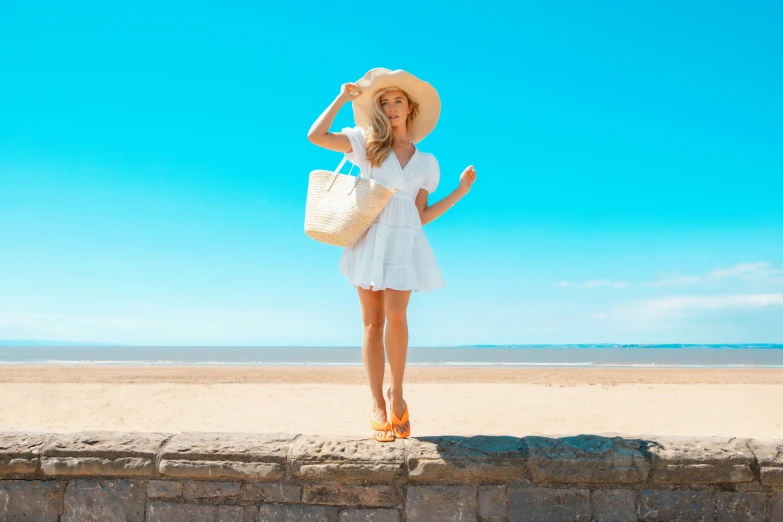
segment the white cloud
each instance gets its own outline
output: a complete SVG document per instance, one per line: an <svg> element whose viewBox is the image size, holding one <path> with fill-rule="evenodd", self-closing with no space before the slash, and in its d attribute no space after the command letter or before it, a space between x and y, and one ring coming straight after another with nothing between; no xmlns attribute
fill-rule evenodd
<svg viewBox="0 0 783 522"><path fill-rule="evenodd" d="M611 283L611 281L607 279L594 279L596 280L591 280L581 284L579 286L587 288L593 288L607 285Z"/></svg>
<svg viewBox="0 0 783 522"><path fill-rule="evenodd" d="M699 276L689 276L677 274L673 274L665 277L659 280L645 283L642 283L642 286L658 287L667 286L678 286L693 285L699 283L703 278Z"/></svg>
<svg viewBox="0 0 783 522"><path fill-rule="evenodd" d="M783 293L766 293L754 294L697 295L676 295L663 297L638 299L624 302L615 308L611 314L615 319L619 319L627 324L634 323L645 323L649 326L661 326L661 322L670 319L683 318L707 315L723 311L736 312L743 310L760 310L783 307Z"/></svg>
<svg viewBox="0 0 783 522"><path fill-rule="evenodd" d="M675 274L667 275L656 281L641 284L650 287L673 286L701 285L708 286L717 286L732 280L738 280L748 283L758 283L771 285L783 283L783 269L774 268L770 262L764 261L756 262L742 262L726 268L717 268L703 275L689 275Z"/></svg>
<svg viewBox="0 0 783 522"><path fill-rule="evenodd" d="M746 308L753 308L773 306L783 306L783 292L774 294L751 294L704 296L674 296L650 299L644 302L646 307L653 309L668 311L673 311L691 309L703 309L716 310Z"/></svg>
<svg viewBox="0 0 783 522"><path fill-rule="evenodd" d="M630 283L623 281L614 281L607 279L595 279L576 284L566 280L563 280L552 284L553 287L568 287L575 286L585 288L593 288L607 286L611 286L614 288L627 288Z"/></svg>
<svg viewBox="0 0 783 522"><path fill-rule="evenodd" d="M592 313L589 317L595 320L603 320L607 319L608 315L604 313Z"/></svg>
<svg viewBox="0 0 783 522"><path fill-rule="evenodd" d="M639 285L645 287L666 287L699 286L715 287L732 280L740 281L746 283L750 286L763 284L768 286L783 285L783 269L775 268L770 262L764 261L757 262L742 262L726 268L719 268L702 275L689 275L677 273L667 274L662 274L660 279L641 283ZM565 280L552 284L556 287L567 287L572 286L584 288L595 288L609 286L619 289L627 288L637 283L625 281L616 281L609 279L594 279L579 283L574 283Z"/></svg>
<svg viewBox="0 0 783 522"><path fill-rule="evenodd" d="M709 277L716 279L722 280L734 278L741 278L747 280L753 280L764 279L778 276L783 274L783 270L772 268L771 263L764 261L750 263L739 263L729 268L717 269L709 273Z"/></svg>

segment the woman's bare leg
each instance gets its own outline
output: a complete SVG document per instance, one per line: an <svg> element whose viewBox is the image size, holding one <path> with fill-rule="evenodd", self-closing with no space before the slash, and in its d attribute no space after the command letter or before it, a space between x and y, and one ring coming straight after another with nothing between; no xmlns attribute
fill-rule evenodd
<svg viewBox="0 0 783 522"><path fill-rule="evenodd" d="M384 327L385 323L384 304L384 290L375 291L358 288L359 296L364 327L362 350L362 354L365 370L367 375L372 397L372 419L387 422L386 403L382 390L385 366L384 351ZM373 434L388 437L392 435L391 431L384 432L373 430Z"/></svg>
<svg viewBox="0 0 783 522"><path fill-rule="evenodd" d="M401 417L406 409L403 400L403 380L407 355L408 341L407 308L412 290L402 291L386 289L384 298L384 307L386 323L385 341L391 376L390 401L390 407L395 416ZM396 428L401 432L407 431L409 424L406 420L402 427Z"/></svg>

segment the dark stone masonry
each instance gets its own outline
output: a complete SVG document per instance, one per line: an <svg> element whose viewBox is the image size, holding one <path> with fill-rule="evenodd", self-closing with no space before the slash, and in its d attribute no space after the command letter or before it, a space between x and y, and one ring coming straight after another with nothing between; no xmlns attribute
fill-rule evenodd
<svg viewBox="0 0 783 522"><path fill-rule="evenodd" d="M783 522L783 440L669 437L629 438L584 435L572 437L448 436L412 438L385 444L358 437L330 438L297 434L80 432L59 434L0 432L0 521L254 522L269 521L401 522L406 521L633 522Z"/></svg>

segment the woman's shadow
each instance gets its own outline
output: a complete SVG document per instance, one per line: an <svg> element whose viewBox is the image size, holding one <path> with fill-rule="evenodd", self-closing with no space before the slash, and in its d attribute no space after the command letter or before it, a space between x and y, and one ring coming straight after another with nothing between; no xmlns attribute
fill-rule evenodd
<svg viewBox="0 0 783 522"><path fill-rule="evenodd" d="M625 483L646 481L651 467L651 448L659 445L654 440L582 434L557 438L537 436L518 437L481 435L473 436L444 435L409 438L406 457L409 477L423 481L448 479L461 480L478 480L487 482L516 480L540 483L565 483L584 482Z"/></svg>

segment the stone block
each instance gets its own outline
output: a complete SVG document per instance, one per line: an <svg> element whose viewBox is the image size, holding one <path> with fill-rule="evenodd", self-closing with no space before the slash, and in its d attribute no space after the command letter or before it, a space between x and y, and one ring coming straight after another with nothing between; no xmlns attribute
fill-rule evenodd
<svg viewBox="0 0 783 522"><path fill-rule="evenodd" d="M769 522L783 522L783 492L772 497L769 502Z"/></svg>
<svg viewBox="0 0 783 522"><path fill-rule="evenodd" d="M217 517L217 506L190 504L159 502L149 502L147 510L147 517L146 522L214 522Z"/></svg>
<svg viewBox="0 0 783 522"><path fill-rule="evenodd" d="M370 509L356 508L347 508L339 511L339 522L400 522L400 513L397 509L381 508Z"/></svg>
<svg viewBox="0 0 783 522"><path fill-rule="evenodd" d="M572 437L554 438L532 436L525 439L528 450L528 463L534 483L576 483L597 482L632 483L645 481L649 472L649 465L640 448L641 441L616 437L610 438L593 435L581 435Z"/></svg>
<svg viewBox="0 0 783 522"><path fill-rule="evenodd" d="M217 513L217 522L255 522L258 512L258 507L254 506L219 506Z"/></svg>
<svg viewBox="0 0 783 522"><path fill-rule="evenodd" d="M673 491L663 490L641 490L640 498L639 522L714 522L715 505L714 494L710 492L687 490L677 490Z"/></svg>
<svg viewBox="0 0 783 522"><path fill-rule="evenodd" d="M159 470L160 474L169 477L249 479L279 479L285 477L287 453L296 435L287 434L204 433L198 432L176 434L161 448Z"/></svg>
<svg viewBox="0 0 783 522"><path fill-rule="evenodd" d="M0 480L0 521L31 522L57 522L59 518L59 504L62 497L64 484L59 484L54 481L12 480Z"/></svg>
<svg viewBox="0 0 783 522"><path fill-rule="evenodd" d="M779 440L754 439L749 442L749 446L755 455L759 465L762 484L774 487L783 487L783 441Z"/></svg>
<svg viewBox="0 0 783 522"><path fill-rule="evenodd" d="M616 489L599 489L593 491L591 495L591 500L593 512L593 520L596 522L636 522L637 520L634 491L630 490Z"/></svg>
<svg viewBox="0 0 783 522"><path fill-rule="evenodd" d="M183 492L183 484L177 481L155 480L150 480L147 486L147 498L173 498L180 497Z"/></svg>
<svg viewBox="0 0 783 522"><path fill-rule="evenodd" d="M763 493L737 492L716 492L717 516L717 522L767 522L767 495Z"/></svg>
<svg viewBox="0 0 783 522"><path fill-rule="evenodd" d="M251 482L242 484L241 491L241 498L245 501L256 502L299 503L301 496L301 487L297 485L274 483Z"/></svg>
<svg viewBox="0 0 783 522"><path fill-rule="evenodd" d="M654 441L647 447L652 459L653 481L661 483L690 484L732 483L749 482L755 480L752 468L755 458L744 439L717 437L700 438L692 437L665 437Z"/></svg>
<svg viewBox="0 0 783 522"><path fill-rule="evenodd" d="M297 505L262 504L259 508L258 518L259 522L299 522L303 521L314 522L336 522L338 519L338 508L333 506Z"/></svg>
<svg viewBox="0 0 783 522"><path fill-rule="evenodd" d="M388 482L404 476L404 446L402 442L379 443L368 437L330 437L302 435L294 442L291 458L292 475L309 479L360 480L371 480L375 482Z"/></svg>
<svg viewBox="0 0 783 522"><path fill-rule="evenodd" d="M388 485L354 485L335 483L327 484L304 484L302 500L303 503L322 504L346 506L393 507L401 503L403 498L400 488Z"/></svg>
<svg viewBox="0 0 783 522"><path fill-rule="evenodd" d="M507 436L439 436L406 439L407 451L407 466L411 481L452 483L457 482L492 481L512 481L524 478L526 464L523 439Z"/></svg>
<svg viewBox="0 0 783 522"><path fill-rule="evenodd" d="M508 522L589 522L591 517L589 490L585 489L570 489L509 487L507 492L508 500Z"/></svg>
<svg viewBox="0 0 783 522"><path fill-rule="evenodd" d="M194 481L189 481L184 483L183 496L186 499L223 499L227 498L238 497L241 492L239 483L235 482Z"/></svg>
<svg viewBox="0 0 783 522"><path fill-rule="evenodd" d="M495 486L479 486L479 515L484 519L505 519L508 514L507 489L505 485L499 485Z"/></svg>
<svg viewBox="0 0 783 522"><path fill-rule="evenodd" d="M45 475L59 477L97 476L118 477L147 477L152 475L156 456L161 445L170 435L159 433L145 433L95 431L91 432L64 433L52 435L41 450L41 469Z"/></svg>
<svg viewBox="0 0 783 522"><path fill-rule="evenodd" d="M14 477L34 474L38 468L40 451L50 435L39 433L0 432L0 477Z"/></svg>
<svg viewBox="0 0 783 522"><path fill-rule="evenodd" d="M408 486L407 491L405 518L406 522L453 521L457 522L476 521L477 517L476 487L467 485L457 486L434 485L430 486Z"/></svg>
<svg viewBox="0 0 783 522"><path fill-rule="evenodd" d="M42 470L45 475L53 477L88 477L92 476L119 477L135 477L139 478L151 475L154 469L154 461L149 459L133 458L121 458L111 459L87 457L44 457L41 461Z"/></svg>
<svg viewBox="0 0 783 522"><path fill-rule="evenodd" d="M63 513L61 518L61 522L145 522L145 484L140 481L116 479L97 480L93 479L73 479L68 482L65 492Z"/></svg>

